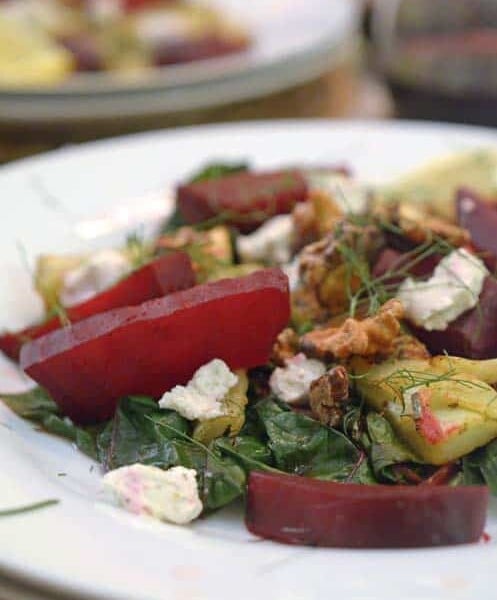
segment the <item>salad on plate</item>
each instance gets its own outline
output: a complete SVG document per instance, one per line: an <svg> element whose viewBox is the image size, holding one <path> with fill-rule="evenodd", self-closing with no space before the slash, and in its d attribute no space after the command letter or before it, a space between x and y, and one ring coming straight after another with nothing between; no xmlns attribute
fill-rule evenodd
<svg viewBox="0 0 497 600"><path fill-rule="evenodd" d="M240 54L247 50L251 43L249 33L224 11L206 3L187 0L42 0L0 0L0 89L61 85L80 73L114 73L131 79L156 68L172 65L188 64L197 61Z"/></svg>
<svg viewBox="0 0 497 600"><path fill-rule="evenodd" d="M246 527L256 535L286 543L344 547L416 547L476 542L483 537L489 493L497 493L497 218L496 153L481 149L442 159L387 186L367 185L343 165L294 165L276 170L255 170L245 163L208 164L176 187L176 210L153 239L131 234L123 247L73 254L39 256L33 282L45 305L45 319L19 331L4 331L0 336L0 349L33 380L34 387L22 394L1 394L3 402L22 417L35 421L46 431L66 438L102 465L103 497L131 512L182 525L244 498Z"/></svg>

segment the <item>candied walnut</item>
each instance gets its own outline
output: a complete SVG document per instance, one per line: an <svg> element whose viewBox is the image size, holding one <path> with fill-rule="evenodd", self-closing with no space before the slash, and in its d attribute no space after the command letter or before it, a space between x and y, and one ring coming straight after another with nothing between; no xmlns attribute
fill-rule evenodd
<svg viewBox="0 0 497 600"><path fill-rule="evenodd" d="M349 383L347 370L342 366L339 365L331 369L325 374L316 380L311 385L309 395L309 402L313 416L323 423L332 427L338 426L342 418L349 399Z"/></svg>
<svg viewBox="0 0 497 600"><path fill-rule="evenodd" d="M353 355L364 356L372 356L378 354L390 354L393 349L393 344L400 331L400 320L404 315L403 305L397 299L392 299L383 305L376 315L360 320L349 318L339 327L331 327L315 330L305 335L301 339L300 345L303 352L311 354L320 358L333 358L344 359Z"/></svg>
<svg viewBox="0 0 497 600"><path fill-rule="evenodd" d="M424 344L414 336L407 334L401 334L394 339L392 345L392 351L389 357L395 359L401 360L406 359L422 360L430 358L431 356L428 350Z"/></svg>
<svg viewBox="0 0 497 600"><path fill-rule="evenodd" d="M329 311L320 304L312 290L306 287L301 286L292 292L291 296L292 310L292 321L301 324L309 322L316 323L325 323L330 317Z"/></svg>
<svg viewBox="0 0 497 600"><path fill-rule="evenodd" d="M323 191L316 189L309 191L309 200L313 205L316 222L316 228L320 237L333 231L338 222L343 218L343 212L341 209L329 194Z"/></svg>
<svg viewBox="0 0 497 600"><path fill-rule="evenodd" d="M332 232L337 223L342 219L343 213L339 206L335 203L330 195L320 190L314 190L310 189L308 197L308 201L304 203L298 203L294 208L292 214L293 223L295 234L295 250L300 250L305 246L319 239L328 233Z"/></svg>
<svg viewBox="0 0 497 600"><path fill-rule="evenodd" d="M317 227L315 213L313 204L309 202L296 203L292 213L292 219L294 234L294 250L299 251L305 246L315 241L319 236L319 232Z"/></svg>
<svg viewBox="0 0 497 600"><path fill-rule="evenodd" d="M272 355L271 357L273 362L280 366L284 366L286 360L294 357L298 352L299 338L296 332L291 328L285 328L278 336L274 345L273 346Z"/></svg>
<svg viewBox="0 0 497 600"><path fill-rule="evenodd" d="M333 233L316 242L305 247L300 255L299 269L301 282L306 291L313 294L318 304L324 307L333 315L339 314L347 308L349 301L349 292L353 293L359 289L361 281L355 269L360 268L360 264L369 263L375 255L383 242L382 235L376 227L371 225L363 226L358 226L346 221L341 221L335 228ZM347 260L346 255L352 255L354 260Z"/></svg>

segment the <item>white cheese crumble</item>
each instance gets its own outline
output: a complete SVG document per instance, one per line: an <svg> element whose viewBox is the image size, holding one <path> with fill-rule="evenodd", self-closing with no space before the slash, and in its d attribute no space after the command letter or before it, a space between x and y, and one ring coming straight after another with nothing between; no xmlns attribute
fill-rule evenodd
<svg viewBox="0 0 497 600"><path fill-rule="evenodd" d="M130 466L125 466L109 472L103 478L103 487L108 499L129 511L135 514L146 515L162 520L178 524L187 524L199 516L203 507L199 496L195 470L179 466L173 467L165 471L157 467L137 463Z"/></svg>
<svg viewBox="0 0 497 600"><path fill-rule="evenodd" d="M453 251L441 260L428 280L421 282L408 278L401 284L397 296L404 306L408 318L417 325L429 330L445 330L448 324L476 305L488 272L483 262L477 257L462 248Z"/></svg>
<svg viewBox="0 0 497 600"><path fill-rule="evenodd" d="M290 262L282 265L283 272L287 275L289 283L289 287L290 291L295 291L299 285L300 281L300 253Z"/></svg>
<svg viewBox="0 0 497 600"><path fill-rule="evenodd" d="M263 262L269 264L280 264L289 263L291 256L291 250L293 226L292 215L279 215L270 219L260 226L257 230L250 234L238 236L236 244L238 253L244 262Z"/></svg>
<svg viewBox="0 0 497 600"><path fill-rule="evenodd" d="M313 359L308 359L304 354L300 353L294 357L285 361L285 367L279 367L274 370L270 378L270 387L273 393L280 399L289 404L297 404L303 401L307 397L312 382L322 376L326 371L325 365L320 361Z"/></svg>
<svg viewBox="0 0 497 600"><path fill-rule="evenodd" d="M221 402L230 389L238 383L238 377L231 371L224 361L215 359L197 370L186 386L178 385L163 395L159 402L161 408L175 410L188 420L206 420L222 416L227 414L227 407Z"/></svg>
<svg viewBox="0 0 497 600"><path fill-rule="evenodd" d="M60 299L63 306L68 307L76 305L89 299L99 293L109 288L131 271L131 265L129 260L120 252L116 250L104 250L92 254L87 261L77 268L70 271L65 275L62 289L60 295Z"/></svg>

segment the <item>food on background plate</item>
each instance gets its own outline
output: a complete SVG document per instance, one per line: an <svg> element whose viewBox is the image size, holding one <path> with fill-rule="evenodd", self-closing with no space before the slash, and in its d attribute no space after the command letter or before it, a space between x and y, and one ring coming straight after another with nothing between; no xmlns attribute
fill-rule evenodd
<svg viewBox="0 0 497 600"><path fill-rule="evenodd" d="M410 547L476 542L483 533L489 491L497 494L494 464L497 456L497 376L495 251L487 227L497 213L497 194L488 188L489 177L482 165L497 171L493 152L478 151L448 159L385 187L367 185L342 168L295 167L273 171L254 171L244 164L210 164L178 186L176 210L155 240L132 239L125 247L77 256L46 256L39 259L34 281L45 302L47 322L0 336L0 347L40 385L23 394L1 396L18 415L37 421L45 430L72 440L79 449L102 464L107 497L131 512L182 525L246 496L246 524L253 533L283 542L344 547ZM423 200L416 203L412 189L423 189Z"/></svg>
<svg viewBox="0 0 497 600"><path fill-rule="evenodd" d="M214 8L194 0L145 0L133 2L126 0L3 0L0 4L0 87L49 86L62 83L76 73L110 71L128 76L154 67L186 63L244 52L250 45L249 35L242 27Z"/></svg>

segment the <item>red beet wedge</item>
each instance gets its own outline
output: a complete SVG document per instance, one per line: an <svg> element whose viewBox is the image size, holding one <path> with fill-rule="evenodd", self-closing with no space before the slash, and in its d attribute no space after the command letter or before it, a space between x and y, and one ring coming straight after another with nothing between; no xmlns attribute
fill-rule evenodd
<svg viewBox="0 0 497 600"><path fill-rule="evenodd" d="M477 250L481 253L482 258L491 270L495 270L497 255L497 213L496 206L486 201L477 194L471 190L466 188L462 188L457 191L456 200L456 205L458 221L459 225L467 230L470 234L472 243Z"/></svg>
<svg viewBox="0 0 497 600"><path fill-rule="evenodd" d="M287 277L278 269L266 269L241 278L215 281L132 307L122 308L89 318L74 325L51 333L24 345L21 352L21 366L32 378L49 391L64 413L80 423L94 422L111 417L120 398L132 394L143 394L158 397L175 385L186 383L200 366L215 358L223 359L232 369L253 367L267 362L275 338L288 322L290 309Z"/></svg>
<svg viewBox="0 0 497 600"><path fill-rule="evenodd" d="M258 472L252 472L249 478L246 517L247 528L256 535L291 544L355 548L384 548L437 546L477 542L482 535L485 522L488 500L488 489L483 486L392 486L333 483L291 475L283 475Z"/></svg>
<svg viewBox="0 0 497 600"><path fill-rule="evenodd" d="M301 173L296 170L288 170L262 173L237 173L215 179L179 186L177 192L178 207L184 219L189 223L196 223L218 216L224 216L226 221L238 227L243 231L251 231L267 219L278 214L290 213L297 202L307 200L307 184Z"/></svg>
<svg viewBox="0 0 497 600"><path fill-rule="evenodd" d="M147 300L163 296L169 293L189 288L195 284L195 276L190 259L186 253L179 252L158 258L145 265L111 287L86 301L66 309L67 320L72 324L94 315L121 307L137 305ZM46 321L29 327L17 332L10 332L0 335L0 348L7 356L18 361L21 346L26 342L40 337L61 327L61 320L56 316Z"/></svg>

